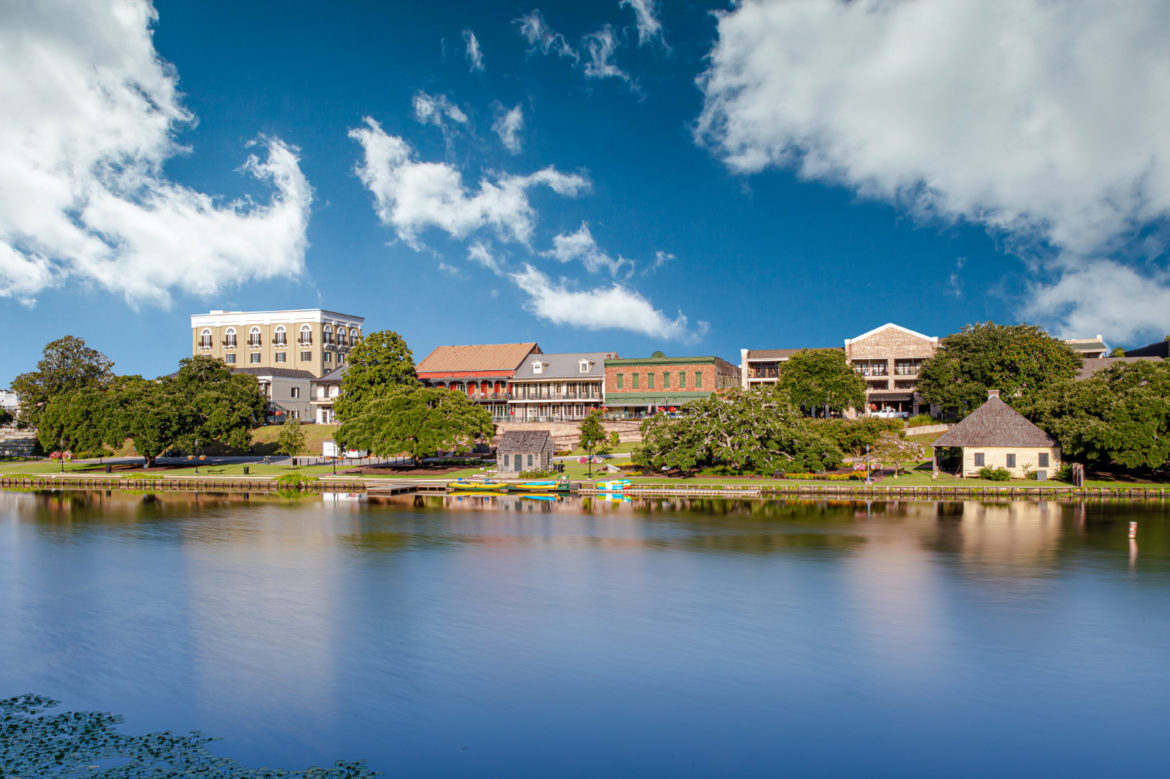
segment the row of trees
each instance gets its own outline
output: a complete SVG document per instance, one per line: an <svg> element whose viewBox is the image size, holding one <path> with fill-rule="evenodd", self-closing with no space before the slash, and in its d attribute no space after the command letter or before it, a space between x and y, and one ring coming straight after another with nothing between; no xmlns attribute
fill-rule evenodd
<svg viewBox="0 0 1170 779"><path fill-rule="evenodd" d="M114 376L112 362L71 335L49 344L37 371L20 376L20 386L42 390L21 399L21 418L26 424L35 419L38 441L46 451L70 451L85 455L101 455L108 449L118 450L128 438L149 467L159 455L174 448L190 452L214 444L242 448L250 446L250 430L263 418L265 401L255 377L232 373L222 362L208 357L185 358L176 374L151 381L138 376ZM101 371L85 370L84 364L103 367ZM61 381L62 373L75 377L70 381ZM57 359L63 352L70 356L64 361Z"/></svg>

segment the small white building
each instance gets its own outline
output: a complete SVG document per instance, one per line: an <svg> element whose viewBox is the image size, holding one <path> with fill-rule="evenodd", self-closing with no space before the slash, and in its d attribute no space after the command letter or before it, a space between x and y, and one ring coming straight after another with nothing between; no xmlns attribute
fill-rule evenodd
<svg viewBox="0 0 1170 779"><path fill-rule="evenodd" d="M1061 466L1061 449L1055 438L1031 422L1001 399L999 390L989 390L988 400L956 425L933 442L934 455L934 473L938 473L937 448L959 448L961 452L960 476L975 478L983 467L1002 468L1009 470L1014 478L1024 478L1030 473L1035 473L1038 480L1048 480Z"/></svg>

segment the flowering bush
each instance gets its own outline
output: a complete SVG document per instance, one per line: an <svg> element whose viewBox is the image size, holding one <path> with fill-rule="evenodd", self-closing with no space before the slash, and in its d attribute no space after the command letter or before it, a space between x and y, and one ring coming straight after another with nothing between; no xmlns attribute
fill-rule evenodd
<svg viewBox="0 0 1170 779"><path fill-rule="evenodd" d="M52 451L49 456L51 461L56 462L63 460L66 462L70 462L73 458L72 451Z"/></svg>
<svg viewBox="0 0 1170 779"><path fill-rule="evenodd" d="M843 473L812 473L808 472L800 473L789 473L783 474L783 478L787 479L802 480L846 481L855 480L864 480L865 476L864 471L854 471Z"/></svg>

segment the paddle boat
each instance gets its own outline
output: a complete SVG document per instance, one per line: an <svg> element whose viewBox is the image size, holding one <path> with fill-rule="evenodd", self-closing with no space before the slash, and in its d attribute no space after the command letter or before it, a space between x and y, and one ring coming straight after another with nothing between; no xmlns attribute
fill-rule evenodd
<svg viewBox="0 0 1170 779"><path fill-rule="evenodd" d="M449 490L460 492L501 492L507 489L506 485L497 482L487 481L468 481L461 478L454 482L451 482L446 485Z"/></svg>
<svg viewBox="0 0 1170 779"><path fill-rule="evenodd" d="M628 479L617 479L598 482L594 485L597 490L604 492L620 492L630 487L632 482Z"/></svg>
<svg viewBox="0 0 1170 779"><path fill-rule="evenodd" d="M547 480L545 481L535 481L523 482L509 485L509 491L528 492L554 492L559 491L564 488L561 483L555 480Z"/></svg>

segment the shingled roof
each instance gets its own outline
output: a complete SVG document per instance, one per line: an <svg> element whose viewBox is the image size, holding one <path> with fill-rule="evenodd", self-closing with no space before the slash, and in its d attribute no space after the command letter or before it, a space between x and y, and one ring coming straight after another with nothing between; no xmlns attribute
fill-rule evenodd
<svg viewBox="0 0 1170 779"><path fill-rule="evenodd" d="M535 341L526 343L449 346L438 346L417 367L418 374L493 371L502 374L512 374L531 352L541 353Z"/></svg>
<svg viewBox="0 0 1170 779"><path fill-rule="evenodd" d="M508 453L530 453L542 451L552 435L549 430L512 430L504 433L497 448L497 452L501 454Z"/></svg>
<svg viewBox="0 0 1170 779"><path fill-rule="evenodd" d="M932 447L973 447L977 446L992 447L1014 446L1027 447L1054 447L1058 445L1056 439L1035 425L994 394L988 400L955 426L933 442Z"/></svg>

